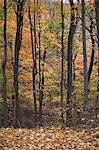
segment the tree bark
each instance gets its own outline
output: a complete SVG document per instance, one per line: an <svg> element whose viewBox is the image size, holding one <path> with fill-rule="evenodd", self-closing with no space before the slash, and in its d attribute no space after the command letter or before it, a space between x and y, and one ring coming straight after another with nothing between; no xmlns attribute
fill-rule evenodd
<svg viewBox="0 0 99 150"><path fill-rule="evenodd" d="M95 0L95 4L96 18L97 31L98 45L98 77L97 88L97 92L99 92L99 0ZM97 118L98 111L99 99L99 95L97 95L96 104L96 116Z"/></svg>
<svg viewBox="0 0 99 150"><path fill-rule="evenodd" d="M39 41L39 120L41 124L42 121L42 95L41 82L41 18L40 13L38 17L39 27L38 39Z"/></svg>
<svg viewBox="0 0 99 150"><path fill-rule="evenodd" d="M63 96L64 98L63 92L64 78L64 18L63 5L63 0L61 0L61 16L62 22L61 26L62 30L61 41L61 51L62 55L61 60L61 106L62 110L61 111L61 115L62 123L64 123L63 109Z"/></svg>
<svg viewBox="0 0 99 150"><path fill-rule="evenodd" d="M87 63L87 59L86 44L86 31L85 16L85 2L86 1L82 0L82 36L83 50L83 56L84 70L84 110L87 114L88 110L88 78Z"/></svg>
<svg viewBox="0 0 99 150"><path fill-rule="evenodd" d="M2 72L3 80L2 84L3 88L2 91L3 91L2 95L4 103L3 104L3 108L4 120L3 124L5 128L7 125L7 116L8 114L7 113L8 109L7 111L7 106L6 91L6 84L7 86L6 79L6 69L7 55L7 37L6 36L7 32L6 34L7 28L7 4L6 0L4 0L4 53L2 67Z"/></svg>
<svg viewBox="0 0 99 150"><path fill-rule="evenodd" d="M14 81L15 97L16 106L15 109L15 127L20 127L20 111L19 96L19 89L18 78L19 62L19 54L21 47L22 36L23 22L23 18L24 4L24 0L22 1L18 0L17 3L17 9L16 16L17 28L16 33L15 46L15 50L14 65Z"/></svg>
<svg viewBox="0 0 99 150"><path fill-rule="evenodd" d="M36 9L36 4L35 0L34 1L34 61L33 74L34 78L33 79L33 84L34 98L34 107L35 119L36 121L37 115L37 110L36 97L36 92L35 83L37 71L36 60L36 46L37 42L36 35L36 12L35 7Z"/></svg>
<svg viewBox="0 0 99 150"><path fill-rule="evenodd" d="M66 116L67 114L66 121L66 126L71 126L73 125L72 118L72 93L73 89L72 80L73 80L72 75L72 69L73 53L73 41L77 26L79 20L79 16L77 8L75 8L75 4L74 4L73 0L70 0L71 12L71 20L69 34L68 39L68 43L67 56L68 60L67 58L67 112Z"/></svg>
<svg viewBox="0 0 99 150"><path fill-rule="evenodd" d="M93 68L94 62L95 48L95 43L94 34L93 36L94 32L93 34L94 24L92 14L91 14L89 20L90 18L91 23L90 24L90 31L89 29L91 39L92 47L91 58L88 72L88 83L90 80ZM92 9L91 13L92 11L93 11Z"/></svg>
<svg viewBox="0 0 99 150"><path fill-rule="evenodd" d="M35 49L34 45L33 32L33 26L31 16L31 11L30 4L30 0L28 0L28 14L30 25L31 41L32 55L33 66L32 71L32 80L33 92L34 106L35 119L35 121L37 117L36 108L36 93L35 80L35 74L36 76L35 71Z"/></svg>

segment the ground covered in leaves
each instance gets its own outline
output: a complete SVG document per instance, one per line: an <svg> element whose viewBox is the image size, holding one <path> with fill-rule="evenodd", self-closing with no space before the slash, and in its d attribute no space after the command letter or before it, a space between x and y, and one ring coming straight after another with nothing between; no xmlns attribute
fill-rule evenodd
<svg viewBox="0 0 99 150"><path fill-rule="evenodd" d="M99 150L99 132L98 134L99 128L91 129L70 129L68 128L62 129L59 127L52 127L50 128L46 128L28 129L17 129L9 128L5 129L1 128L0 131L0 150L70 150L68 149L75 150Z"/></svg>

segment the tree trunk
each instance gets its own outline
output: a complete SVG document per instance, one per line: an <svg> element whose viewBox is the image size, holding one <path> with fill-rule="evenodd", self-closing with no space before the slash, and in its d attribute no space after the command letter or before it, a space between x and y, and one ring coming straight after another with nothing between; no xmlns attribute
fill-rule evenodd
<svg viewBox="0 0 99 150"><path fill-rule="evenodd" d="M6 0L4 0L4 53L2 67L2 72L3 80L2 84L3 88L2 91L3 91L2 95L4 103L3 104L3 108L4 120L3 124L5 128L7 125L7 116L8 114L7 113L8 109L7 111L7 106L6 91L6 69L7 55L7 37L6 36L7 32L6 34L7 26L7 4Z"/></svg>
<svg viewBox="0 0 99 150"><path fill-rule="evenodd" d="M34 95L34 108L35 118L36 121L37 117L37 110L36 97L36 92L35 83L37 71L36 60L36 45L37 41L36 36L36 12L35 7L36 9L36 4L35 0L34 1L34 61L33 72L32 77L33 75L33 89L34 93L33 91Z"/></svg>
<svg viewBox="0 0 99 150"><path fill-rule="evenodd" d="M75 7L75 3L74 5L73 0L70 0L71 12L71 20L69 34L68 38L68 42L67 57L68 57L67 64L67 112L66 116L67 114L66 122L66 126L71 126L73 125L72 118L72 92L73 90L72 79L73 81L72 76L72 67L73 55L72 57L73 53L73 43L74 35L76 31L77 26L79 19L78 11Z"/></svg>
<svg viewBox="0 0 99 150"><path fill-rule="evenodd" d="M18 78L19 62L19 54L21 46L22 37L23 21L23 13L24 9L23 11L24 7L23 9L24 5L24 1L20 2L22 1L18 0L17 5L17 10L16 14L17 20L16 19L17 23L17 29L16 34L15 47L15 51L14 66L14 80L15 96L16 107L15 110L15 127L19 127L20 125L20 112L19 97L19 89Z"/></svg>
<svg viewBox="0 0 99 150"><path fill-rule="evenodd" d="M61 106L62 110L61 111L61 115L62 123L64 123L63 110L63 96L64 98L63 92L64 78L64 18L63 5L63 0L61 0L61 14L62 24L61 29L62 27L62 31L61 44L61 50L62 54L61 61Z"/></svg>
<svg viewBox="0 0 99 150"><path fill-rule="evenodd" d="M90 35L91 39L92 47L91 57L90 64L88 72L88 81L89 83L90 79L91 76L94 63L94 59L95 49L95 42L93 32L93 28L94 24L92 16L90 16L90 22L91 20L90 29ZM93 10L92 9L92 11L93 11Z"/></svg>
<svg viewBox="0 0 99 150"><path fill-rule="evenodd" d="M86 45L86 31L85 16L85 2L86 1L82 0L82 35L83 49L83 55L84 69L84 110L87 114L88 110L88 77L87 64L87 60Z"/></svg>
<svg viewBox="0 0 99 150"><path fill-rule="evenodd" d="M98 77L97 88L97 92L99 92L99 0L95 0L95 4L96 18L97 31L98 45ZM97 118L98 111L99 99L99 95L97 95L96 106L96 116Z"/></svg>
<svg viewBox="0 0 99 150"><path fill-rule="evenodd" d="M40 23L41 18L40 13L38 17L39 25L39 31L38 35L39 45L39 118L41 120L39 120L41 124L42 120L42 96L41 83L41 21Z"/></svg>
<svg viewBox="0 0 99 150"><path fill-rule="evenodd" d="M32 80L33 92L34 106L35 120L37 119L36 108L36 92L35 89L36 91L35 84L35 74L36 76L35 71L35 49L34 45L33 32L33 28L31 16L31 11L30 4L30 0L28 0L28 14L30 25L31 41L32 53L33 66L32 71Z"/></svg>

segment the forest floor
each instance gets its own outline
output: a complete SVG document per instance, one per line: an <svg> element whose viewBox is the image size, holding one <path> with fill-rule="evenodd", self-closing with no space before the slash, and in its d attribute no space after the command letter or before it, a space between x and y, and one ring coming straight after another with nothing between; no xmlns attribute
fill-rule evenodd
<svg viewBox="0 0 99 150"><path fill-rule="evenodd" d="M72 129L66 128L62 129L61 127L42 128L27 129L23 128L24 129L19 128L19 129L8 128L4 129L0 129L0 150L70 150L68 149L75 150L99 150L99 127L98 127L94 129L93 128L89 129Z"/></svg>

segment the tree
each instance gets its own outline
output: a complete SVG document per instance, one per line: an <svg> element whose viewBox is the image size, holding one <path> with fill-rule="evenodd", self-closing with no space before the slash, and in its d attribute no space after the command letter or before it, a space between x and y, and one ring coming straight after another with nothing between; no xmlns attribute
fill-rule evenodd
<svg viewBox="0 0 99 150"><path fill-rule="evenodd" d="M90 79L91 76L94 63L94 59L95 49L95 45L94 32L93 30L95 25L94 26L93 15L92 17L93 8L90 13L89 15L88 13L88 17L90 21L90 26L88 30L89 31L91 40L92 46L91 58L88 72L88 81L89 83Z"/></svg>
<svg viewBox="0 0 99 150"><path fill-rule="evenodd" d="M37 116L36 111L36 93L35 89L36 91L35 84L35 78L36 74L35 72L36 68L35 70L36 67L35 62L36 64L35 60L36 62L35 58L36 59L35 53L36 45L35 46L36 41L34 44L33 33L33 26L31 16L31 10L30 5L31 1L29 0L28 1L28 14L30 26L31 40L32 55L33 64L32 73L32 80L33 92L34 106L35 120ZM34 23L35 21L35 13L34 15ZM34 8L35 6L35 1L34 3ZM35 26L35 23L34 24ZM35 33L34 34L35 36Z"/></svg>
<svg viewBox="0 0 99 150"><path fill-rule="evenodd" d="M39 76L39 112L40 118L39 116L40 122L41 124L42 120L42 95L41 82L42 78L41 77L41 17L39 13L38 15L38 21L39 27L38 36L39 50L39 66L38 64L39 68L38 70Z"/></svg>
<svg viewBox="0 0 99 150"><path fill-rule="evenodd" d="M33 78L33 87L34 101L34 107L35 119L35 121L37 116L37 112L36 99L36 92L35 83L37 71L36 60L37 62L36 55L36 47L37 43L36 34L36 4L35 0L34 1L34 61L33 72L33 76L32 74Z"/></svg>
<svg viewBox="0 0 99 150"><path fill-rule="evenodd" d="M6 69L7 55L7 32L6 34L7 28L7 2L8 1L4 0L4 54L3 58L2 69L3 83L2 82L3 90L2 88L3 92L2 95L4 103L3 102L4 106L3 104L4 119L4 127L8 126L7 125L7 106L6 91Z"/></svg>
<svg viewBox="0 0 99 150"><path fill-rule="evenodd" d="M61 51L62 55L61 62L61 104L62 110L63 108L63 88L64 82L63 84L64 80L64 18L63 5L63 0L61 0L61 14L62 24L61 22L62 27L61 25L62 30L62 34L61 37L62 35L61 40ZM62 123L64 122L63 114L63 109L61 115Z"/></svg>
<svg viewBox="0 0 99 150"><path fill-rule="evenodd" d="M86 31L85 16L85 2L86 1L82 0L82 35L83 49L83 55L84 69L84 110L87 114L88 110L88 76L87 65L87 61L86 46Z"/></svg>
<svg viewBox="0 0 99 150"><path fill-rule="evenodd" d="M90 80L93 68L94 63L95 49L95 41L94 34L95 24L93 15L92 15L94 10L92 7L90 13L88 12L86 13L86 17L88 17L90 24L87 28L86 26L86 30L89 32L90 35L92 48L91 53L91 57L89 66L88 71L88 82L89 84ZM89 4L89 6L90 6L90 5ZM82 18L81 17L81 19L82 19Z"/></svg>
<svg viewBox="0 0 99 150"><path fill-rule="evenodd" d="M16 19L17 25L16 34L15 45L15 49L14 64L14 81L15 97L16 106L15 109L15 127L19 127L20 125L20 120L19 122L20 118L20 111L19 96L19 89L18 78L19 62L19 54L21 47L22 36L23 22L24 5L24 0L20 1L22 0L17 0L17 4Z"/></svg>
<svg viewBox="0 0 99 150"><path fill-rule="evenodd" d="M98 79L97 88L97 92L99 92L99 0L95 0L95 4L96 18L97 31L98 45ZM98 108L97 108L99 101L99 95L97 95L96 106L96 118L98 113Z"/></svg>
<svg viewBox="0 0 99 150"><path fill-rule="evenodd" d="M73 1L74 0L70 0L71 14L71 20L69 32L68 38L68 42L67 55L68 59L67 57L67 116L66 121L67 119L66 124L66 126L71 126L73 125L72 118L72 93L73 89L72 80L73 82L72 74L72 70L73 54L73 41L74 37L77 27L77 25L79 20L78 7L77 9Z"/></svg>
<svg viewBox="0 0 99 150"><path fill-rule="evenodd" d="M46 13L45 15L45 22L44 27L45 25L44 30L44 51L42 60L42 64L41 68L42 66L41 70L42 68L41 73L41 106L40 113L41 115L40 116L42 122L42 104L44 97L44 91L45 81L45 77L44 73L45 69L45 65L46 53L46 45L45 47L46 39ZM40 32L41 28L39 25L39 30ZM45 4L46 6L46 3ZM39 40L40 40L40 39L39 38ZM39 45L40 45L40 44L39 43Z"/></svg>

